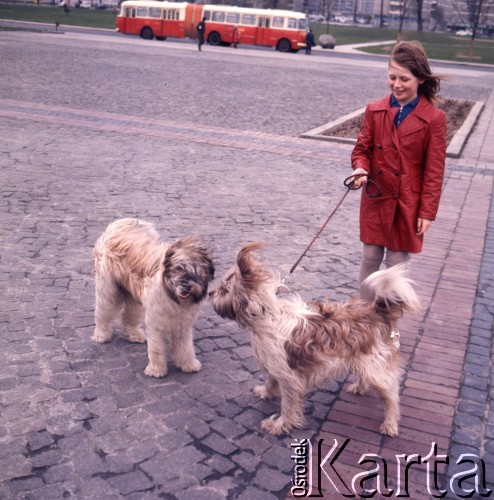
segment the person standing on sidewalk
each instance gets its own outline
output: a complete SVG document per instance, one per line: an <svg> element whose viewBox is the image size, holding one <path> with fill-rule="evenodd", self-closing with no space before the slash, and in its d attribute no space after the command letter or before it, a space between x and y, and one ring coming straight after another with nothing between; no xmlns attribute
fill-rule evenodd
<svg viewBox="0 0 494 500"><path fill-rule="evenodd" d="M201 21L198 24L196 28L197 32L198 40L198 49L200 52L203 44L204 44L205 40L206 22L205 24L206 18L207 17L203 17Z"/></svg>
<svg viewBox="0 0 494 500"><path fill-rule="evenodd" d="M306 48L305 46L305 51L306 55L310 55L311 53L312 47L315 46L315 38L312 29L310 29L307 33L305 38Z"/></svg>
<svg viewBox="0 0 494 500"><path fill-rule="evenodd" d="M232 36L232 44L233 48L237 48L240 40L239 32L237 26L235 26L233 27Z"/></svg>
<svg viewBox="0 0 494 500"><path fill-rule="evenodd" d="M360 297L367 301L372 301L373 295L362 283L368 276L379 269L384 259L388 267L408 261L410 253L421 253L425 233L435 219L438 209L443 183L446 153L446 114L435 106L440 88L440 77L432 73L425 51L419 42L400 42L393 48L388 65L388 84L392 93L367 105L356 145L352 152L351 158L354 174L365 174L354 182L355 187L365 185L362 191L360 210L360 238L363 243L363 253L359 277ZM394 332L397 338L400 333Z"/></svg>

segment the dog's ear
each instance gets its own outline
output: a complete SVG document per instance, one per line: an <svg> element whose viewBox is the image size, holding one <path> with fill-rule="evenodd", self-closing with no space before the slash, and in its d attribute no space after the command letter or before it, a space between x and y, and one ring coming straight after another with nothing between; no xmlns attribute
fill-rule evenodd
<svg viewBox="0 0 494 500"><path fill-rule="evenodd" d="M256 250L264 248L264 243L260 242L253 242L244 246L239 252L237 258L237 265L242 276L243 277L250 276L255 269L257 267L258 263L252 254Z"/></svg>

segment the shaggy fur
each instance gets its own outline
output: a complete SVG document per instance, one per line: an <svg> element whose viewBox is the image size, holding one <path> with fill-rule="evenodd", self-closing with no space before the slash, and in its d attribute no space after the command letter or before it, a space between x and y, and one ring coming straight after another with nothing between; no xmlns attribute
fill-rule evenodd
<svg viewBox="0 0 494 500"><path fill-rule="evenodd" d="M123 307L123 326L130 342L147 342L149 363L144 372L147 376L162 377L167 374L167 342L175 363L183 372L198 372L202 365L196 358L193 345L192 326L198 315L201 301L206 297L209 283L214 278L214 267L208 248L193 235L169 244L162 242L152 224L138 219L120 219L110 224L96 242L93 252L96 296L94 341L102 343L112 339L112 324ZM140 328L144 320L146 333Z"/></svg>
<svg viewBox="0 0 494 500"><path fill-rule="evenodd" d="M419 302L409 279L405 277L403 265L375 273L368 278L367 283L376 293L376 300L370 305L358 299L351 299L345 303L323 302L306 303L298 296L292 299L278 297L279 279L270 271L265 270L251 253L262 247L262 243L250 243L239 252L236 264L222 279L218 288L210 292L209 297L214 309L220 316L234 320L240 326L251 332L251 340L254 355L259 364L268 374L265 384L255 388L254 393L262 399L270 399L277 394L281 394L281 415L274 415L262 422L262 427L271 434L277 435L304 426L303 401L305 392L319 385L326 379L348 371L355 373L359 378L348 390L354 393L362 393L371 387L376 390L384 406L385 417L379 431L390 436L398 436L399 404L399 390L401 371L399 353L390 337L391 331L405 310L418 310Z"/></svg>

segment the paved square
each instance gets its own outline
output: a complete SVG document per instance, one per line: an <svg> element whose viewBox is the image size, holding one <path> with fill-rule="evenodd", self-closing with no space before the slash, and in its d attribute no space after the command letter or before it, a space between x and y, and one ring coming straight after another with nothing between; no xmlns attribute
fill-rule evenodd
<svg viewBox="0 0 494 500"><path fill-rule="evenodd" d="M203 367L198 374L183 374L172 366L166 379L152 379L142 374L147 361L145 346L127 343L119 330L111 344L92 344L94 290L90 250L98 236L113 219L133 216L153 221L164 238L172 240L195 232L213 244L218 277L233 263L238 248L249 241L265 240L264 261L284 276L344 193L343 180L348 174L351 146L298 138L301 133L359 108L386 92L386 61L372 59L363 72L362 60L335 54L279 54L273 51L206 47L200 54L193 43L147 42L130 37L0 31L0 194L0 498L67 498L274 499L288 496L295 467L291 455L293 440L310 439L315 449L322 438L326 452L333 442L351 439L335 466L342 479L339 495L365 467L357 463L364 453L375 453L394 465L399 454L428 456L437 442L437 455L450 455L450 468L439 467L437 488L448 490L458 457L466 452L483 459L488 474L483 489L494 488L494 455L493 394L494 236L492 197L494 172L493 69L439 65L437 71L444 74L443 95L486 101L485 109L460 159L449 160L440 215L427 236L424 253L414 257L411 266L424 307L420 317L405 317L401 329L405 375L402 386L400 437L391 440L377 433L383 412L374 394L357 397L344 392L345 380L330 381L306 398L307 427L279 439L262 433L259 421L277 410L279 402L262 402L252 395L252 388L262 376L252 356L248 336L233 323L220 319L206 302L195 329L195 346ZM361 248L357 237L359 194L352 192L287 284L306 299L331 297L342 301L355 294ZM408 484L411 499L429 498L424 464L413 468ZM339 497L323 473L320 487L329 498ZM397 492L395 464L387 485Z"/></svg>

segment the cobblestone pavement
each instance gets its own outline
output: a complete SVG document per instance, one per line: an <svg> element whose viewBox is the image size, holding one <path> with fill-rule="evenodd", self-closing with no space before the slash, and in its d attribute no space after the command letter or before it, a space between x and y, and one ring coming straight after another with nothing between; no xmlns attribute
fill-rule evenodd
<svg viewBox="0 0 494 500"><path fill-rule="evenodd" d="M492 196L494 171L493 73L480 67L439 67L446 77L442 95L486 101L485 109L460 158L448 160L442 207L422 253L410 263L424 307L420 316L403 319L402 350L405 367L400 438L384 438L376 431L383 411L373 395L354 397L344 391L345 379L330 381L306 397L307 427L277 439L260 430L260 421L277 410L279 402L262 402L252 395L252 388L262 376L252 356L248 336L231 322L220 319L206 302L194 330L196 350L204 368L198 374L183 374L172 366L166 379L152 379L142 374L147 362L145 346L126 343L119 328L111 344L92 344L94 289L90 258L94 241L112 219L131 216L153 221L166 241L197 232L213 245L218 277L231 265L240 246L255 239L267 242L263 260L284 276L344 193L341 181L348 175L351 146L297 138L301 133L359 108L385 92L385 62L371 62L362 74L362 60L207 47L199 54L193 44L147 42L134 38L92 35L0 32L2 71L0 82L0 285L0 499L76 499L275 499L289 496L295 464L291 457L295 440L310 439L314 450L313 485L331 499L358 493L363 486L357 478L373 464L358 464L363 453L374 453L390 466L380 492L384 496L386 486L416 499L431 498L442 488L450 499L475 486L472 477L455 490L460 457L475 463L480 481L473 498L494 488L493 287L494 236ZM357 237L358 195L351 192L333 220L289 281L290 287L308 299L330 296L341 301L355 294L361 248ZM436 442L438 456L449 455L449 466L440 463L436 475L424 460L409 469L406 483L403 456L417 454L433 463ZM337 439L341 452L330 467L316 468L318 444L323 458Z"/></svg>

